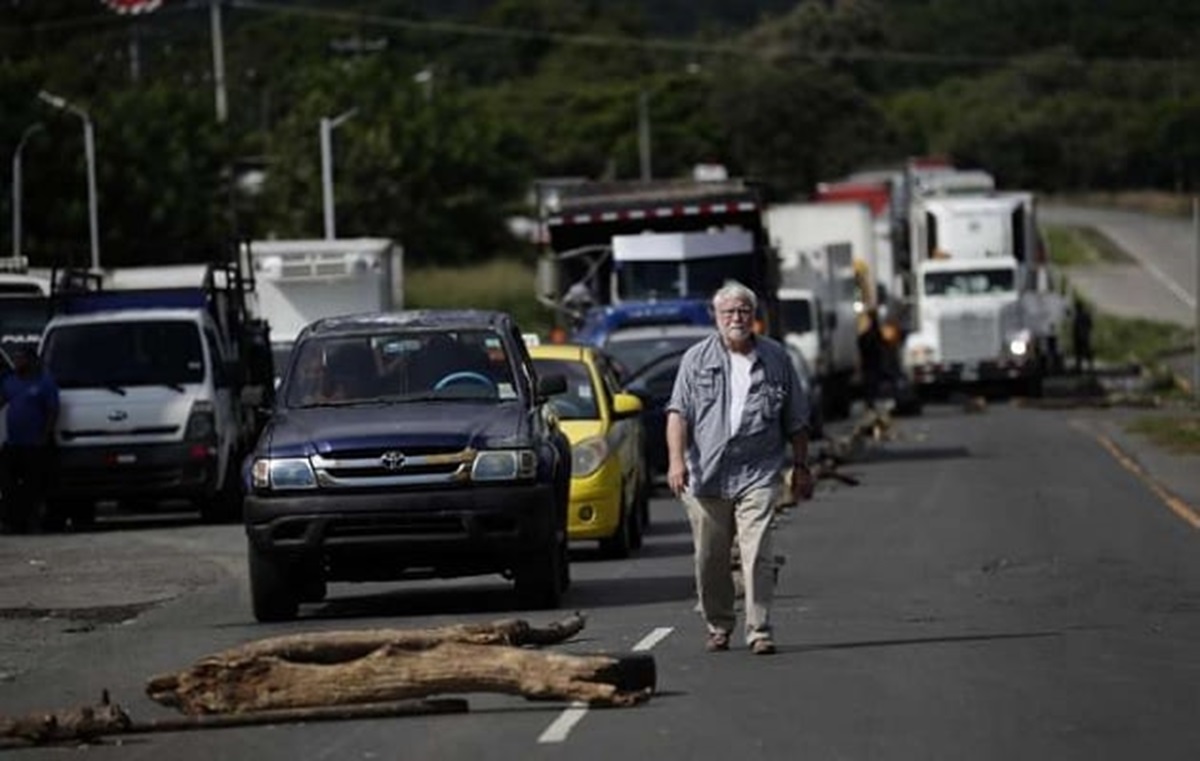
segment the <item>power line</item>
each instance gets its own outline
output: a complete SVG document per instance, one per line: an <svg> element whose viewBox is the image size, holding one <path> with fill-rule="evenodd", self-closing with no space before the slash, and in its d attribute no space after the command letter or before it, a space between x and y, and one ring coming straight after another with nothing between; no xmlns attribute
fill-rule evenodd
<svg viewBox="0 0 1200 761"><path fill-rule="evenodd" d="M481 38L546 41L570 45L753 58L762 58L762 49L743 44L700 42L659 38L560 32L524 27L500 27L470 23L404 19L355 11L344 11L260 0L228 0L232 7L244 10L276 13L314 19L427 33ZM796 50L788 57L822 63L835 61L901 63L955 66L991 66L1009 64L1038 52L1033 51L1017 56L980 56L877 50ZM1170 59L1079 57L1077 61L1084 64L1169 65Z"/></svg>

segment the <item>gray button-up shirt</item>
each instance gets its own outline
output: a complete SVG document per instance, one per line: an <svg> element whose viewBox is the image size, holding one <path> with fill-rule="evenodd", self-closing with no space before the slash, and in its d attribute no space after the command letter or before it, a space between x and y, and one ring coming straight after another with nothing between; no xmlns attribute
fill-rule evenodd
<svg viewBox="0 0 1200 761"><path fill-rule="evenodd" d="M756 335L750 385L740 426L737 431L730 431L730 355L718 333L689 348L683 356L667 411L678 413L686 423L688 434L687 462L690 494L703 497L737 498L752 489L772 485L779 476L792 436L808 430L809 402L784 346L769 338Z"/></svg>

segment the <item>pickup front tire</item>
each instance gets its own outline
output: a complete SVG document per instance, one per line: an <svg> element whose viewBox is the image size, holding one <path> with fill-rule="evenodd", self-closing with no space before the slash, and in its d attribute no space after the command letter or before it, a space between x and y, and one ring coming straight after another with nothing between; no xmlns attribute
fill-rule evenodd
<svg viewBox="0 0 1200 761"><path fill-rule="evenodd" d="M253 613L257 621L265 623L294 620L298 613L300 594L287 564L262 552L250 542L248 557L251 599Z"/></svg>
<svg viewBox="0 0 1200 761"><path fill-rule="evenodd" d="M555 545L541 550L523 559L514 570L515 590L518 602L524 608L535 610L545 610L558 608L561 604L563 592L569 584L569 559L566 545L565 534L557 539Z"/></svg>

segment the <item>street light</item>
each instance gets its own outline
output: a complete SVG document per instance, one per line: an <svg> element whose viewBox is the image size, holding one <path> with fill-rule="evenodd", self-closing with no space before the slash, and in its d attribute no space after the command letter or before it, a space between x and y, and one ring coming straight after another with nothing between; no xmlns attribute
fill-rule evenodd
<svg viewBox="0 0 1200 761"><path fill-rule="evenodd" d="M18 259L22 254L22 152L29 138L34 134L44 129L44 125L39 122L28 126L21 135L13 155L12 163L12 254L14 259Z"/></svg>
<svg viewBox="0 0 1200 761"><path fill-rule="evenodd" d="M91 262L92 271L100 271L98 222L95 170L95 152L93 126L90 117L86 111L70 103L66 99L43 90L38 93L39 99L56 109L69 112L80 118L83 124L87 173Z"/></svg>
<svg viewBox="0 0 1200 761"><path fill-rule="evenodd" d="M334 129L350 118L356 113L357 109L351 109L333 118L322 117L320 121L320 146L321 150L323 205L325 238L331 240L336 238L334 212L333 184L332 149L331 133Z"/></svg>

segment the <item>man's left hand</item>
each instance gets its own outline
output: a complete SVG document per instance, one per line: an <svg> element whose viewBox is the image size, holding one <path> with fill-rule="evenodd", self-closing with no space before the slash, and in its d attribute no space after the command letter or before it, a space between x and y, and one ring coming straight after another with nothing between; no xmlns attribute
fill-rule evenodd
<svg viewBox="0 0 1200 761"><path fill-rule="evenodd" d="M813 496L815 484L815 478L811 471L806 465L800 464L793 465L791 483L792 497L797 502L809 500Z"/></svg>

